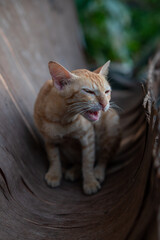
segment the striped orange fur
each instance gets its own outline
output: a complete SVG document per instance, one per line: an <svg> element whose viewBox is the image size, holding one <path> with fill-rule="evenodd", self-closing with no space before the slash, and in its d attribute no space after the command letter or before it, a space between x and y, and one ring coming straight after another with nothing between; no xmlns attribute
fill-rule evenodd
<svg viewBox="0 0 160 240"><path fill-rule="evenodd" d="M83 191L87 194L91 194L95 193L101 188L101 184L104 180L105 176L105 170L108 160L113 157L118 148L120 136L119 123L119 118L115 110L111 109L110 103L111 95L111 88L106 78L108 73L109 62L94 72L91 72L85 69L80 69L70 72L59 64L55 62L49 62L49 68L52 78L44 84L39 93L35 102L34 115L35 122L37 127L44 139L50 165L48 171L45 176L46 181L50 186L55 187L59 186L62 178L62 169L60 156L60 152L64 154L68 159L72 160L73 164L72 168L65 170L65 178L73 181L80 176L80 161L82 161ZM96 167L94 169L95 159L95 141L97 141L98 150L97 151L99 155Z"/></svg>

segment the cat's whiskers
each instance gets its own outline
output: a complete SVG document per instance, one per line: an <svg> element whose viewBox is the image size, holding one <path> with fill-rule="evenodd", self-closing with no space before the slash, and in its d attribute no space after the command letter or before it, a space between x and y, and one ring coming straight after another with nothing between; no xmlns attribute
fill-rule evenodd
<svg viewBox="0 0 160 240"><path fill-rule="evenodd" d="M102 109L99 109L99 106L95 104L90 102L83 101L81 102L75 102L71 104L69 104L69 107L67 111L67 116L69 117L73 116L77 114L83 114L88 111L98 111ZM118 106L118 105L113 102L110 102L110 106L108 110L110 112L114 110L112 109L118 109L119 111L123 111L123 109Z"/></svg>
<svg viewBox="0 0 160 240"><path fill-rule="evenodd" d="M72 106L79 106L81 104L87 104L89 102L85 101L83 101L79 102L67 103L67 106L71 107Z"/></svg>
<svg viewBox="0 0 160 240"><path fill-rule="evenodd" d="M86 106L88 102L84 101L82 102L77 102L73 103L68 106L68 111L76 110L77 109L86 108Z"/></svg>
<svg viewBox="0 0 160 240"><path fill-rule="evenodd" d="M93 103L84 101L80 101L82 102L77 102L70 104L69 105L67 112L66 118L67 117L71 117L77 114L83 114L88 111L92 111L94 109L95 111L95 107L97 108L98 106Z"/></svg>
<svg viewBox="0 0 160 240"><path fill-rule="evenodd" d="M81 106L76 106L68 109L67 112L70 113L77 113L82 110L87 108L83 106L83 105Z"/></svg>
<svg viewBox="0 0 160 240"><path fill-rule="evenodd" d="M95 105L91 105L89 106L90 105L84 107L84 105L82 108L82 106L78 108L78 107L74 109L70 109L72 110L68 111L68 115L67 113L66 117L70 117L70 118L77 114L82 114L82 115L87 112L90 111L94 111L95 109Z"/></svg>
<svg viewBox="0 0 160 240"><path fill-rule="evenodd" d="M109 109L114 108L112 109L116 109L122 112L123 111L125 111L123 109L113 102L110 102L110 106Z"/></svg>
<svg viewBox="0 0 160 240"><path fill-rule="evenodd" d="M71 104L67 110L67 113L65 117L67 118L71 118L76 115L82 113L80 112L84 111L84 104L73 104L73 107Z"/></svg>

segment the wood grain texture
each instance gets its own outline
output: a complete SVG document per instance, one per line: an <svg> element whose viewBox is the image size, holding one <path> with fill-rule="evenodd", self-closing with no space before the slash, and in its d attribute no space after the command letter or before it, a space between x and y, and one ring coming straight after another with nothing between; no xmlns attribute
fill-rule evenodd
<svg viewBox="0 0 160 240"><path fill-rule="evenodd" d="M144 93L140 85L127 83L127 90L124 81L120 90L113 91L113 100L124 110L121 114L121 125L124 130L120 152L117 157L108 168L108 175L102 189L98 194L91 196L84 196L81 187L81 181L70 183L63 180L61 187L54 189L49 188L44 181L44 177L48 164L42 141L33 123L33 107L36 96L41 86L49 77L47 64L49 60L56 60L71 70L77 68L83 68L86 64L82 51L78 35L78 24L74 5L71 0L64 1L20 0L15 1L7 0L0 0L0 95L0 207L0 240L13 240L17 239L24 240L67 240L71 239L100 240L134 240L143 239L154 240L149 235L157 239L156 212L157 196L157 181L153 158L153 147L157 154L159 147L159 139L155 148L154 144L158 129L158 114L153 102L155 93L154 88L150 96L151 88L153 81L148 85L148 94L145 100L145 109L143 105ZM155 66L152 65L152 75L155 70ZM156 221L154 225L150 228L152 221ZM160 69L156 64L156 71ZM155 61L160 62L159 58Z"/></svg>

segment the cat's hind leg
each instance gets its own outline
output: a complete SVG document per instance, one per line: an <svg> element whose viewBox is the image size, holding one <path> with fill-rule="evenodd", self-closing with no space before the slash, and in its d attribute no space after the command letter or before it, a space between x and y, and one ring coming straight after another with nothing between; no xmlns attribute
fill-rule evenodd
<svg viewBox="0 0 160 240"><path fill-rule="evenodd" d="M65 170L64 173L65 179L67 180L74 181L78 179L79 179L79 178L81 175L81 168L80 164L76 164L74 165L70 168Z"/></svg>

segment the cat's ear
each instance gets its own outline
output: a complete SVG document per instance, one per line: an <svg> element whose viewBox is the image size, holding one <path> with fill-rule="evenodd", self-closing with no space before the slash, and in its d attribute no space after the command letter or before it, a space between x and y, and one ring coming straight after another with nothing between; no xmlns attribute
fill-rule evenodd
<svg viewBox="0 0 160 240"><path fill-rule="evenodd" d="M100 67L94 71L95 73L100 74L106 77L108 74L109 70L110 60L108 61L101 67Z"/></svg>
<svg viewBox="0 0 160 240"><path fill-rule="evenodd" d="M53 83L54 81L54 86L59 90L63 90L66 85L70 84L72 77L73 79L73 74L70 72L65 68L59 64L55 62L50 61L48 64L49 70L52 77Z"/></svg>

